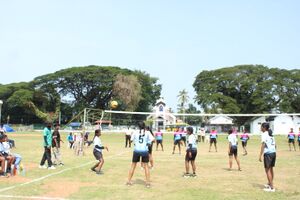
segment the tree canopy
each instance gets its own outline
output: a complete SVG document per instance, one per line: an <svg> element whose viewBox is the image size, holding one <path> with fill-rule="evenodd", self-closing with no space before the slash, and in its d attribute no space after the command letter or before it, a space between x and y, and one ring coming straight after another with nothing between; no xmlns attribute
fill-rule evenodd
<svg viewBox="0 0 300 200"><path fill-rule="evenodd" d="M287 113L300 112L299 106L300 102L299 93L300 95L300 70L289 70L274 68L270 68L260 65L241 65L237 66L231 67L208 71L203 71L197 75L196 79L193 86L197 94L196 99L197 103L207 112L217 113L218 108L223 113L269 113L273 111Z"/></svg>
<svg viewBox="0 0 300 200"><path fill-rule="evenodd" d="M287 70L274 68L270 69L261 65L243 65L210 71L203 71L197 76L193 85L197 94L196 99L198 103L205 109L221 108L223 113L260 113L269 112L273 109L282 112L300 112L294 104L298 104L300 91L300 70Z"/></svg>
<svg viewBox="0 0 300 200"><path fill-rule="evenodd" d="M129 108L133 111L138 110L149 111L150 106L154 104L157 98L159 98L161 90L161 85L157 84L157 79L144 72L138 71L134 71L117 67L103 66L88 66L84 67L74 67L37 77L32 81L28 83L14 83L6 85L0 85L0 97L4 102L3 115L10 116L12 122L21 122L24 117L31 115L33 119L28 119L28 123L35 121L46 121L46 118L56 118L59 110L63 113L70 115L61 117L65 118L72 117L72 115L77 113L86 107L104 109L108 109L110 100L116 98L122 101L123 105L122 109ZM132 88L131 97L125 101L122 86L113 93L113 87L119 75L119 78L122 74L123 80L130 80Z"/></svg>

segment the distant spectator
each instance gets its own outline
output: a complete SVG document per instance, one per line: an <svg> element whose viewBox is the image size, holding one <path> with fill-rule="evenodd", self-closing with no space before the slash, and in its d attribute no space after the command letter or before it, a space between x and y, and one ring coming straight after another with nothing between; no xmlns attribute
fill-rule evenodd
<svg viewBox="0 0 300 200"><path fill-rule="evenodd" d="M42 158L40 164L39 168L47 168L45 165L46 159L48 163L48 170L49 169L55 169L55 168L52 164L51 157L51 153L52 139L52 135L51 130L52 124L48 122L47 127L44 128L43 133L44 149L44 153Z"/></svg>
<svg viewBox="0 0 300 200"><path fill-rule="evenodd" d="M215 150L217 153L217 136L218 138L217 131L214 129L216 128L213 128L210 133L210 143L209 152L211 152L212 143L213 145L214 143Z"/></svg>
<svg viewBox="0 0 300 200"><path fill-rule="evenodd" d="M131 148L131 139L132 131L128 126L128 130L126 130L125 135L125 147L126 149L129 145L129 148Z"/></svg>
<svg viewBox="0 0 300 200"><path fill-rule="evenodd" d="M73 148L74 141L73 134L71 131L69 135L68 135L67 139L69 143L69 147L70 149Z"/></svg>
<svg viewBox="0 0 300 200"><path fill-rule="evenodd" d="M65 165L62 162L61 157L60 146L60 142L64 142L61 139L61 137L59 131L59 127L60 129L59 125L56 125L55 129L52 135L52 146L53 156L54 154L53 159L53 164L56 165L62 165L60 166Z"/></svg>
<svg viewBox="0 0 300 200"><path fill-rule="evenodd" d="M84 136L84 144L88 146L90 146L93 142L94 141L89 141L89 134L91 133L87 132L86 132Z"/></svg>
<svg viewBox="0 0 300 200"><path fill-rule="evenodd" d="M295 143L295 139L296 135L293 130L293 128L291 128L289 134L288 132L288 137L287 135L289 145L289 149L291 152L291 144L293 144L294 150L295 152L296 150Z"/></svg>

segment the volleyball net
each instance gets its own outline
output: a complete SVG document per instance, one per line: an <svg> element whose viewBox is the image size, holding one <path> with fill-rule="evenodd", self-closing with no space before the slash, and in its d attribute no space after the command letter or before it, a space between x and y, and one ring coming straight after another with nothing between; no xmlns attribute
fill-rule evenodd
<svg viewBox="0 0 300 200"><path fill-rule="evenodd" d="M115 131L113 132L123 131L129 128L136 128L138 123L142 121L148 126L155 130L159 128L166 132L174 130L179 127L193 126L196 132L200 130L200 128L207 130L215 129L219 132L226 132L230 129L234 129L239 132L243 132L245 131L254 134L259 134L261 125L262 123L266 122L270 123L271 128L275 134L287 134L293 127L294 132L298 133L300 126L300 113L271 113L249 114L222 114L200 113L186 113L140 112L121 111L111 110L104 110L87 108L78 116L84 129L89 130L100 128L105 131Z"/></svg>

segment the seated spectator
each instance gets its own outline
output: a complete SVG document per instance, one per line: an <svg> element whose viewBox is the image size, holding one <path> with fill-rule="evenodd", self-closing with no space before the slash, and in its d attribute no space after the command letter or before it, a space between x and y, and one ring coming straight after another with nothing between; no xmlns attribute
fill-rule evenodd
<svg viewBox="0 0 300 200"><path fill-rule="evenodd" d="M5 175L4 171L5 169L5 158L0 151L0 167L1 165L0 173L0 177ZM2 137L1 135L0 138ZM0 145L1 147L1 143Z"/></svg>
<svg viewBox="0 0 300 200"><path fill-rule="evenodd" d="M20 154L14 153L12 154L15 158L13 165L14 163L14 167L12 171L12 174L15 175L16 175L18 171L19 174L21 170L20 169L20 165L22 158Z"/></svg>
<svg viewBox="0 0 300 200"><path fill-rule="evenodd" d="M7 135L3 135L0 139L0 152L3 157L4 155L5 160L4 161L6 160L7 162L7 166L6 171L3 172L6 173L9 177L11 174L11 167L15 160L15 158L10 152L10 144L9 144Z"/></svg>

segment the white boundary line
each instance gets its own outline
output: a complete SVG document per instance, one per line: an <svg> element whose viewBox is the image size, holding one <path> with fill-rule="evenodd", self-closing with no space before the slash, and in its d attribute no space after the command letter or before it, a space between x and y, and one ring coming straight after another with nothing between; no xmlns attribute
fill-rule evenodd
<svg viewBox="0 0 300 200"><path fill-rule="evenodd" d="M74 169L80 168L91 164L95 162L96 161L90 161L90 162L74 167L69 168L62 170L61 171L50 174L47 175L24 183L13 186L8 187L0 189L0 193L4 192L5 191L11 190L16 188L19 187L31 184L48 178L52 176L53 176L64 173L64 172L73 170ZM128 152L130 151L124 151L124 152L117 154L106 157L106 159L107 159L119 156ZM39 199L36 197L32 197L34 199ZM30 199L31 197L25 197ZM1 195L0 195L1 198L3 196ZM62 199L60 198L55 198L58 199ZM46 196L45 198L47 198Z"/></svg>
<svg viewBox="0 0 300 200"><path fill-rule="evenodd" d="M68 200L63 198L57 198L45 197L31 196L33 197L27 196L22 196L6 195L0 195L1 198L6 198L21 199L31 199L46 200Z"/></svg>

